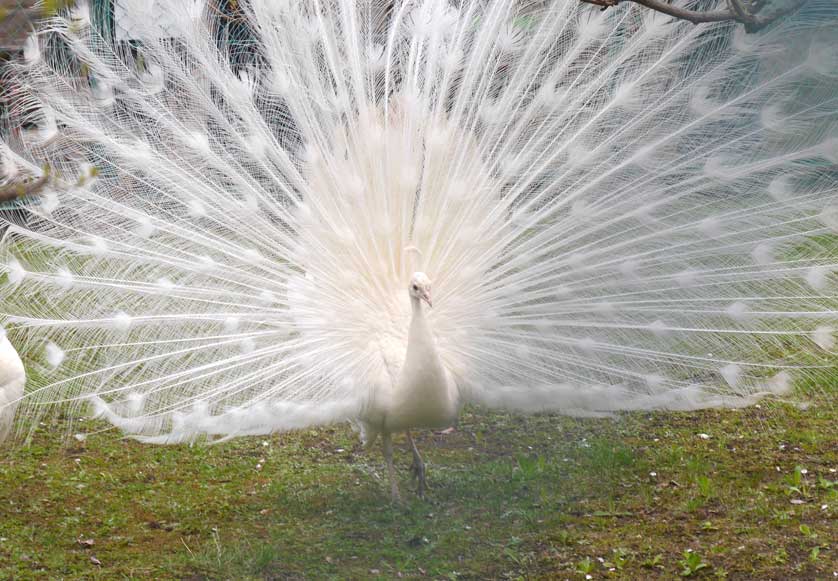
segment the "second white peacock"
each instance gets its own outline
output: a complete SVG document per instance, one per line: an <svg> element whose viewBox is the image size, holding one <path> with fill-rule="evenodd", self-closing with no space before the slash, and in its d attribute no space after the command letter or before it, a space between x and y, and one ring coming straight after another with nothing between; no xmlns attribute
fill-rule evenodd
<svg viewBox="0 0 838 581"><path fill-rule="evenodd" d="M143 442L168 443L214 440L351 421L370 444L381 439L395 497L392 434L407 431L422 492L425 470L409 430L451 425L464 403L523 411L594 415L618 411L746 405L767 394L788 396L798 376L815 381L834 363L838 256L838 136L834 5L820 1L754 35L732 22L694 26L632 4L601 10L581 2L369 1L284 2L249 0L230 21L199 2L175 3L164 30L151 19L130 20L130 43L98 32L83 4L39 27L8 79L17 119L37 128L18 133L2 154L6 170L37 176L49 165L57 185L33 209L26 225L10 224L2 244L4 322L35 372L18 410L18 434L27 434L50 409L81 416L92 401L98 414Z"/></svg>
<svg viewBox="0 0 838 581"><path fill-rule="evenodd" d="M16 350L6 337L4 330L0 329L0 445L6 440L12 431L15 413L18 403L23 396L26 377L24 366Z"/></svg>

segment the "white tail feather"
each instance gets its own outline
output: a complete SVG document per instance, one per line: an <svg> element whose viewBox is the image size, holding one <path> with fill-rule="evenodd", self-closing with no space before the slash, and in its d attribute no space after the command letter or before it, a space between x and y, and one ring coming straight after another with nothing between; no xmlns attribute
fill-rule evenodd
<svg viewBox="0 0 838 581"><path fill-rule="evenodd" d="M406 284L417 263L434 281L434 307L427 315L441 359L465 399L494 407L584 414L655 408L672 409L745 405L764 395L788 393L790 377L824 369L823 351L834 349L838 188L835 153L837 92L833 52L824 47L830 26L797 14L754 36L730 24L692 26L626 4L601 12L580 2L529 3L432 0L388 3L329 0L315 4L256 0L243 3L250 40L242 46L218 46L212 16L194 8L173 15L166 37L135 19L140 44L112 43L87 22L83 10L47 21L27 43L24 61L14 69L16 111L41 128L4 155L4 167L37 168L49 163L64 182L51 204L34 209L28 228L10 224L2 243L6 314L39 371L19 411L29 422L52 405L80 405L93 397L98 415L145 441L163 443L261 433L360 418L387 371L381 345L405 347L410 314ZM61 39L64 53L48 53Z"/></svg>

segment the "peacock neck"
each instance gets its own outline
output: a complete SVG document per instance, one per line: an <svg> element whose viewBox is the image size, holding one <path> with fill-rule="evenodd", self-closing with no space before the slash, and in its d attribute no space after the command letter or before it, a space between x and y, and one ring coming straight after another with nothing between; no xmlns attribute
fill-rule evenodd
<svg viewBox="0 0 838 581"><path fill-rule="evenodd" d="M411 418L407 425L430 427L447 427L457 415L457 405L456 394L448 377L437 349L433 334L423 306L419 300L412 298L412 317L409 330L406 356L401 378L400 409Z"/></svg>
<svg viewBox="0 0 838 581"><path fill-rule="evenodd" d="M413 320L419 317L424 317L423 309L421 301L419 298L411 295L410 297L411 303Z"/></svg>
<svg viewBox="0 0 838 581"><path fill-rule="evenodd" d="M435 354L435 350L428 322L425 316L424 308L420 299L416 297L411 296L412 315L408 337L408 352L413 350L427 354Z"/></svg>

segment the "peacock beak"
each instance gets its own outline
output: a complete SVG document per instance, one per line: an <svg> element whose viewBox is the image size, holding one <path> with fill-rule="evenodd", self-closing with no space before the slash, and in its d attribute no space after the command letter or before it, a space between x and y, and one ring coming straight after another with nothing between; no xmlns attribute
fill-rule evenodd
<svg viewBox="0 0 838 581"><path fill-rule="evenodd" d="M430 308L432 308L433 307L431 297L430 290L423 290L421 291L420 292L420 298L425 301Z"/></svg>

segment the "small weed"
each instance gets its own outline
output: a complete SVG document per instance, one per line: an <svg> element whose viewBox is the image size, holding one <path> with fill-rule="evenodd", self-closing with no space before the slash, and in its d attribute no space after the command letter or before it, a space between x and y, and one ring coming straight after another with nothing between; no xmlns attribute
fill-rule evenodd
<svg viewBox="0 0 838 581"><path fill-rule="evenodd" d="M563 546L568 547L574 544L575 538L573 534L569 530L563 529L554 534L553 538L558 543Z"/></svg>
<svg viewBox="0 0 838 581"><path fill-rule="evenodd" d="M680 573L681 577L689 577L701 570L709 567L708 563L704 562L700 556L696 552L687 550L683 554L683 558L678 563L682 569Z"/></svg>
<svg viewBox="0 0 838 581"><path fill-rule="evenodd" d="M788 487L796 489L801 485L803 479L802 474L802 469L800 466L796 466L792 473L783 477Z"/></svg>
<svg viewBox="0 0 838 581"><path fill-rule="evenodd" d="M818 535L806 524L801 524L799 527L800 532L806 537L810 539L816 539Z"/></svg>
<svg viewBox="0 0 838 581"><path fill-rule="evenodd" d="M698 488L700 495L705 498L710 498L714 496L713 483L707 476L701 475L696 478L696 484Z"/></svg>
<svg viewBox="0 0 838 581"><path fill-rule="evenodd" d="M794 468L792 473L783 477L786 484L786 495L795 495L805 497L810 497L810 490L807 482L804 476L803 468L799 465Z"/></svg>
<svg viewBox="0 0 838 581"><path fill-rule="evenodd" d="M642 562L642 566L646 568L663 568L663 554L657 554L652 557L647 559Z"/></svg>
<svg viewBox="0 0 838 581"><path fill-rule="evenodd" d="M686 472L692 479L696 480L700 477L705 475L709 471L709 467L706 461L698 457L689 457L686 462Z"/></svg>
<svg viewBox="0 0 838 581"><path fill-rule="evenodd" d="M533 480L544 472L547 465L545 457L540 455L534 457L523 455L519 455L516 457L517 465L516 476L522 480L527 481Z"/></svg>
<svg viewBox="0 0 838 581"><path fill-rule="evenodd" d="M603 566L610 569L612 568L618 571L622 571L625 567L631 557L629 551L624 548L616 548L612 550L612 558L603 562Z"/></svg>
<svg viewBox="0 0 838 581"><path fill-rule="evenodd" d="M706 498L702 496L695 496L688 499L685 506L685 510L688 512L694 512L698 510L703 507L706 503Z"/></svg>
<svg viewBox="0 0 838 581"><path fill-rule="evenodd" d="M589 575L594 572L595 566L595 562L588 556L576 563L576 572L582 575Z"/></svg>
<svg viewBox="0 0 838 581"><path fill-rule="evenodd" d="M772 513L772 519L778 523L785 523L791 520L793 513L787 510L779 510L775 509Z"/></svg>
<svg viewBox="0 0 838 581"><path fill-rule="evenodd" d="M524 569L528 568L533 559L532 553L522 553L518 548L522 543L522 539L513 536L508 546L504 550L504 554L510 562L512 562L516 567Z"/></svg>

